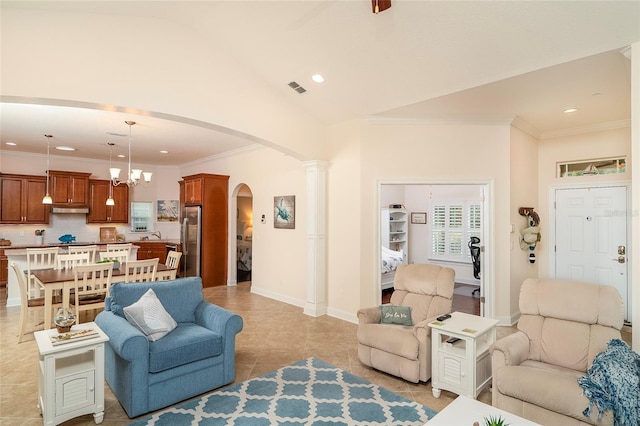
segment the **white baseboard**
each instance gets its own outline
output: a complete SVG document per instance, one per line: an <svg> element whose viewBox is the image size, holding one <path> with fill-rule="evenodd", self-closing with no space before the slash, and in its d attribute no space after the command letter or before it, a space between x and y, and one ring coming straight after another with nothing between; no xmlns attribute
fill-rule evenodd
<svg viewBox="0 0 640 426"><path fill-rule="evenodd" d="M358 322L357 314L352 313L339 310L335 309L329 308L327 310L327 314L331 317L337 318L351 323L357 324Z"/></svg>
<svg viewBox="0 0 640 426"><path fill-rule="evenodd" d="M281 294L273 291L258 287L252 284L251 289L251 293L253 293L266 297L289 304L297 307L304 308L305 306L305 301L287 296Z"/></svg>

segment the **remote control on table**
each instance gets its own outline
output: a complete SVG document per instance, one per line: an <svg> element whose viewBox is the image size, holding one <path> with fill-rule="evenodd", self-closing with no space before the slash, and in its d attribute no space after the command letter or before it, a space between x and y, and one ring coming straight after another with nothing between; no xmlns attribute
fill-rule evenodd
<svg viewBox="0 0 640 426"><path fill-rule="evenodd" d="M443 321L451 317L451 315L450 314L447 314L437 317L438 322L439 321Z"/></svg>

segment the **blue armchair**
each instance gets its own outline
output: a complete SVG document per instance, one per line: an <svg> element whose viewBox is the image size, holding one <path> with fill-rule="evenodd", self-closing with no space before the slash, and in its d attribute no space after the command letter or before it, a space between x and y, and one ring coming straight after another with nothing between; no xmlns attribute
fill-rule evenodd
<svg viewBox="0 0 640 426"><path fill-rule="evenodd" d="M165 281L134 283L116 283L111 286L110 295L105 301L105 310L97 315L95 322L111 339L105 347L105 379L130 418L151 412L233 382L235 375L235 336L242 330L243 321L240 316L204 300L201 279L196 277ZM153 290L166 310L179 325L164 337L154 342L148 340L140 330L129 323L125 317L123 308L136 302L149 288Z"/></svg>

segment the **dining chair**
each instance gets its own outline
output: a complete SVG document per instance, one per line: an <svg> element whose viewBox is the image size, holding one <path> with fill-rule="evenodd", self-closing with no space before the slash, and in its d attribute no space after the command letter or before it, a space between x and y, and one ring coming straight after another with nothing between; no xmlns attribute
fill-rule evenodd
<svg viewBox="0 0 640 426"><path fill-rule="evenodd" d="M109 289L112 282L112 276L113 268L111 263L100 263L98 264L91 264L77 265L74 269L74 282L73 286L66 289L65 299L68 300L68 307L72 308L76 311L77 319L77 323L81 322L80 312L85 311L104 308L104 299L109 295Z"/></svg>
<svg viewBox="0 0 640 426"><path fill-rule="evenodd" d="M167 255L165 264L170 271L170 279L175 279L177 275L177 272L179 268L180 260L183 252L179 252L172 249Z"/></svg>
<svg viewBox="0 0 640 426"><path fill-rule="evenodd" d="M18 282L20 294L21 308L19 322L19 328L18 343L21 343L26 332L25 331L27 320L27 316L33 313L39 313L41 310L44 314L44 298L29 298L26 277L15 262L12 262L11 266L16 276ZM33 330L35 331L45 328L41 327ZM43 326L44 322L38 324L38 326Z"/></svg>
<svg viewBox="0 0 640 426"><path fill-rule="evenodd" d="M121 243L119 244L107 244L106 247L106 251L109 252L118 252L125 251L129 257L131 252L133 244L131 243Z"/></svg>
<svg viewBox="0 0 640 426"><path fill-rule="evenodd" d="M56 257L58 253L58 247L53 247L51 248L26 248L27 258L27 286L29 298L38 298L43 297L41 293L42 289L40 285L38 285L36 280L31 271L42 269L54 269L56 266Z"/></svg>
<svg viewBox="0 0 640 426"><path fill-rule="evenodd" d="M156 280L156 274L159 258L155 258L153 259L140 260L134 261L130 261L126 263L125 272L125 282L147 282Z"/></svg>
<svg viewBox="0 0 640 426"><path fill-rule="evenodd" d="M99 257L101 261L106 260L116 260L123 264L129 262L129 255L126 251L122 250L123 251L113 251L99 252Z"/></svg>
<svg viewBox="0 0 640 426"><path fill-rule="evenodd" d="M97 245L88 245L84 246L68 246L68 253L70 254L85 253L89 253L89 259L88 263L95 263L96 257L96 253L98 249Z"/></svg>
<svg viewBox="0 0 640 426"><path fill-rule="evenodd" d="M84 253L64 254L60 254L56 256L56 269L60 270L63 269L72 269L79 264L83 264L94 263L90 261L90 256L91 256L89 252L82 252Z"/></svg>

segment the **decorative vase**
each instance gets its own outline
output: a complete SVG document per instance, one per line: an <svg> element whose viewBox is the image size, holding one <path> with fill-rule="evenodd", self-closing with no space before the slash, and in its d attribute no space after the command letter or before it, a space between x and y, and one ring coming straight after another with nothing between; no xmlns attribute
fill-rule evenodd
<svg viewBox="0 0 640 426"><path fill-rule="evenodd" d="M72 309L68 308L58 308L54 317L54 322L59 333L69 332L71 328L75 323L77 318L75 313Z"/></svg>

